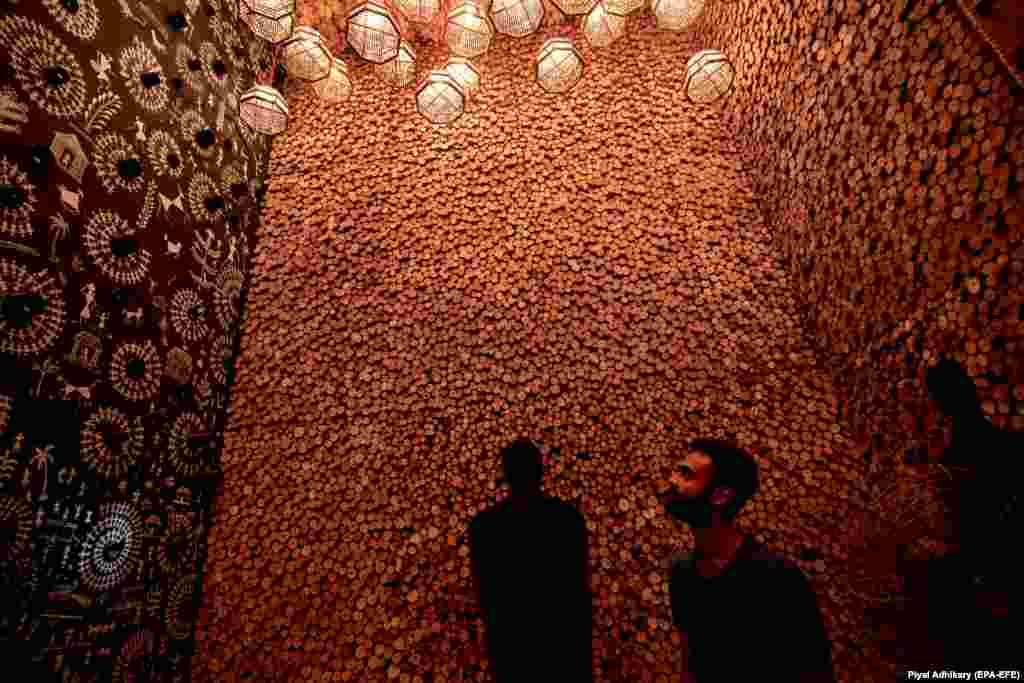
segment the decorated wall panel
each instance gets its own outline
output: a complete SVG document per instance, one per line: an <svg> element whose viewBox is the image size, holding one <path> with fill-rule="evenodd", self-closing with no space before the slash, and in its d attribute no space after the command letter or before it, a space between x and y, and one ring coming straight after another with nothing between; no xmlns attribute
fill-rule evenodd
<svg viewBox="0 0 1024 683"><path fill-rule="evenodd" d="M239 28L233 4L225 0L166 2L107 0L5 2L0 10L0 411L0 564L3 584L0 636L8 656L4 662L26 680L187 680L210 505L219 475L219 444L257 213L257 181L266 169L268 142L237 122L237 100L267 63L268 51Z"/></svg>

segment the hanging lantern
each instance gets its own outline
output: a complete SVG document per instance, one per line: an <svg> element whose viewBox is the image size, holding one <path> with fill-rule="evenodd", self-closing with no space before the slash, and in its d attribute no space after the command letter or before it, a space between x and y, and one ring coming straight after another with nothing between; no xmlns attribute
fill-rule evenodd
<svg viewBox="0 0 1024 683"><path fill-rule="evenodd" d="M255 35L271 43L278 43L290 37L293 33L295 5L294 0L239 0L239 19L249 27Z"/></svg>
<svg viewBox="0 0 1024 683"><path fill-rule="evenodd" d="M415 82L416 54L412 46L407 41L402 41L397 56L384 64L375 66L378 74L385 81L399 88L407 87Z"/></svg>
<svg viewBox="0 0 1024 683"><path fill-rule="evenodd" d="M698 104L708 104L726 96L731 93L735 74L734 68L727 58L720 52L716 50L703 50L693 55L688 61L684 89L687 98L692 102Z"/></svg>
<svg viewBox="0 0 1024 683"><path fill-rule="evenodd" d="M583 31L588 41L592 47L601 48L609 46L616 40L625 35L626 23L625 17L609 13L605 0L600 0L583 20Z"/></svg>
<svg viewBox="0 0 1024 683"><path fill-rule="evenodd" d="M276 89L268 86L258 85L243 94L239 102L239 116L241 121L257 132L270 136L278 135L287 129L289 112L286 100Z"/></svg>
<svg viewBox="0 0 1024 683"><path fill-rule="evenodd" d="M463 58L454 57L448 59L445 65L444 71L454 78L462 88L467 97L471 96L475 91L479 89L481 81L481 75L478 69L468 60Z"/></svg>
<svg viewBox="0 0 1024 683"><path fill-rule="evenodd" d="M443 71L434 70L430 72L426 80L418 88L416 97L417 111L434 124L445 125L452 123L460 117L464 111L465 103L465 92L459 83L449 74Z"/></svg>
<svg viewBox="0 0 1024 683"><path fill-rule="evenodd" d="M331 73L333 58L330 51L317 30L307 27L300 27L281 45L281 54L289 75L308 82L315 82L328 77Z"/></svg>
<svg viewBox="0 0 1024 683"><path fill-rule="evenodd" d="M355 8L349 15L347 39L349 43L362 58L374 64L382 64L391 60L397 56L402 39L399 21L386 4L378 0L368 0Z"/></svg>
<svg viewBox="0 0 1024 683"><path fill-rule="evenodd" d="M652 0L652 9L656 17L658 29L672 31L682 31L689 27L701 13L704 5L704 0Z"/></svg>
<svg viewBox="0 0 1024 683"><path fill-rule="evenodd" d="M475 0L460 0L457 4L449 13L447 21L447 44L451 53L459 57L470 58L478 57L489 49L494 33L491 23L481 5Z"/></svg>
<svg viewBox="0 0 1024 683"><path fill-rule="evenodd" d="M611 14L624 17L640 9L646 4L646 0L605 0L607 11Z"/></svg>
<svg viewBox="0 0 1024 683"><path fill-rule="evenodd" d="M441 12L441 0L395 0L396 7L411 21L417 23L429 23L436 19Z"/></svg>
<svg viewBox="0 0 1024 683"><path fill-rule="evenodd" d="M334 57L331 71L328 77L314 83L314 89L319 97L330 104L338 104L348 99L352 95L353 85L348 73L347 67L341 59Z"/></svg>
<svg viewBox="0 0 1024 683"><path fill-rule="evenodd" d="M544 18L544 7L541 0L493 0L489 13L495 28L499 33L516 37L524 37L538 30Z"/></svg>
<svg viewBox="0 0 1024 683"><path fill-rule="evenodd" d="M544 90L550 93L563 93L572 89L582 77L584 66L582 55L569 38L553 38L546 41L538 53L536 61L535 76L538 83Z"/></svg>
<svg viewBox="0 0 1024 683"><path fill-rule="evenodd" d="M592 10L598 0L552 0L559 10L566 15L571 16L585 15Z"/></svg>

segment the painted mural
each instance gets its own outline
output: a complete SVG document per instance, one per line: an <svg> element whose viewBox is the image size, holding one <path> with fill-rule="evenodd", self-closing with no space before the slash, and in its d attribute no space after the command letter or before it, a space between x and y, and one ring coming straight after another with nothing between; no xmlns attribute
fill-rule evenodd
<svg viewBox="0 0 1024 683"><path fill-rule="evenodd" d="M219 478L218 453L254 231L269 151L268 141L237 120L238 99L270 65L270 51L238 22L235 4L226 1L46 0L4 3L0 8L0 567L3 605L0 628L3 646L40 681L187 680L210 505Z"/></svg>

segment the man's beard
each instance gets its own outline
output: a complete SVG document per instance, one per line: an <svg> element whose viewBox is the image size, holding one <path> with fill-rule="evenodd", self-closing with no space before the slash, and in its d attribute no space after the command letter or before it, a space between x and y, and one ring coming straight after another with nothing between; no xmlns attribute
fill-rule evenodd
<svg viewBox="0 0 1024 683"><path fill-rule="evenodd" d="M670 493L666 498L665 507L667 513L679 521L686 523L695 528L705 528L711 526L713 510L708 497L703 495L699 497L689 498Z"/></svg>

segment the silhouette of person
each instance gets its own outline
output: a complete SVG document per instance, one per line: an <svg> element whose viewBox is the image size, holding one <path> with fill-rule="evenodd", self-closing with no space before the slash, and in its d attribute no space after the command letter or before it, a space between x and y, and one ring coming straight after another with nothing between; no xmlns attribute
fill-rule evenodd
<svg viewBox="0 0 1024 683"><path fill-rule="evenodd" d="M502 463L511 490L509 498L474 517L468 528L475 587L485 624L485 644L498 683L524 683L537 681L588 682L592 680L592 618L587 531L583 515L571 505L541 492L543 477L543 456L532 441L521 437L502 452Z"/></svg>
<svg viewBox="0 0 1024 683"><path fill-rule="evenodd" d="M769 551L734 526L735 517L758 489L758 469L752 455L723 440L699 439L686 444L686 452L663 495L666 511L674 518L693 527L696 550L673 557L670 579L670 602L674 622L683 639L684 681L702 683L775 680L797 683L835 683L830 646L812 588L801 570L794 563Z"/></svg>
<svg viewBox="0 0 1024 683"><path fill-rule="evenodd" d="M1007 546L1021 535L1019 493L1022 458L1024 454L1024 434L998 429L984 415L973 380L956 360L944 359L927 371L926 382L930 397L952 421L952 439L942 461L954 467L954 480L946 495L951 514L946 531L956 550L933 562L928 575L929 623L935 636L944 641L948 665L990 668L1002 662L1008 665L1022 661L1008 637L1020 627L1020 594L1014 574L1013 552Z"/></svg>

